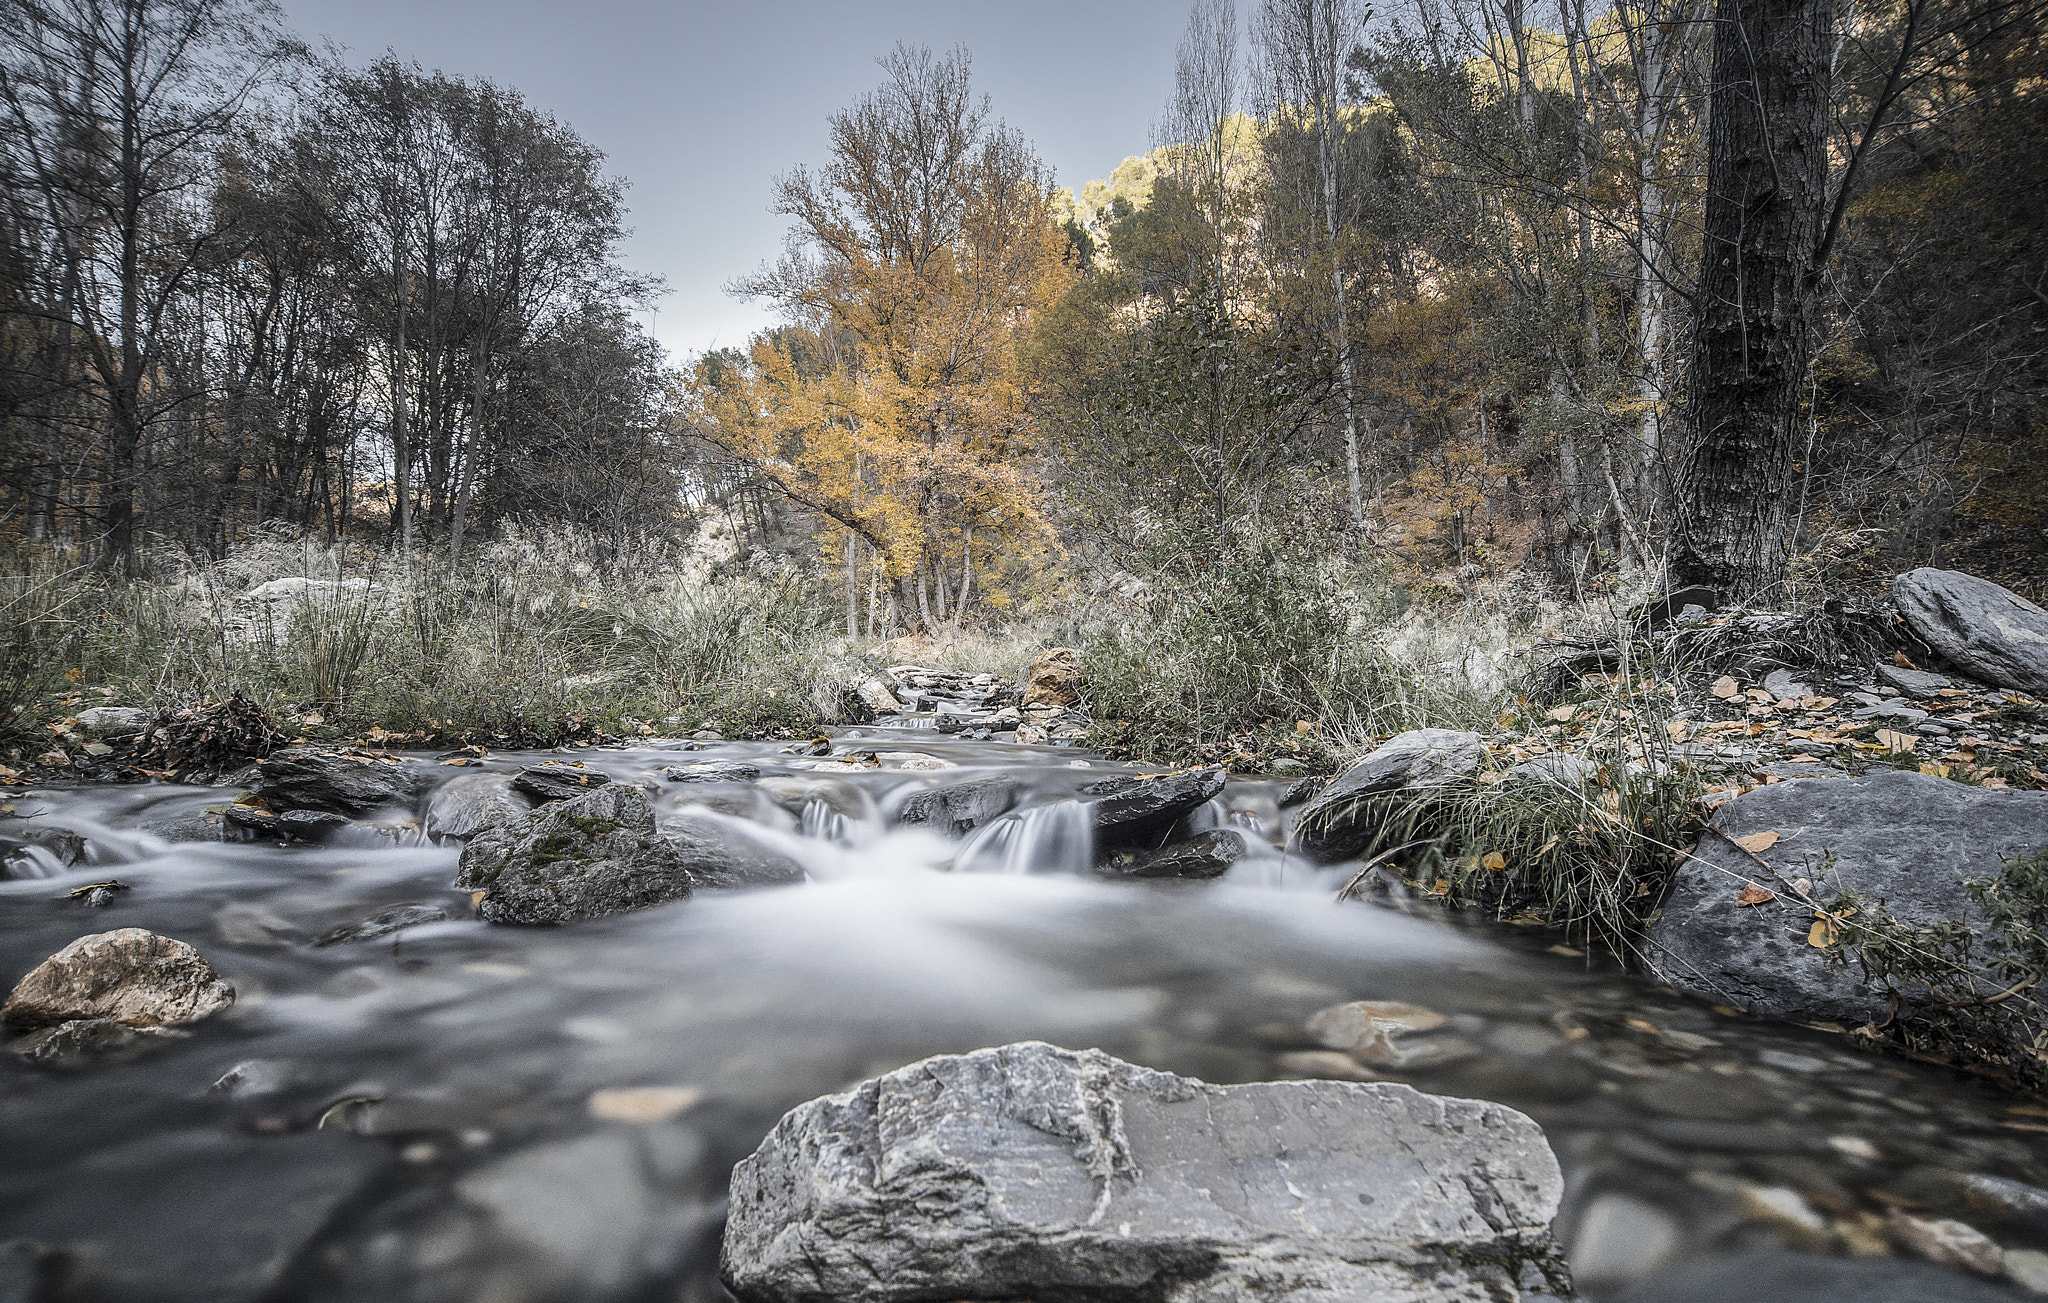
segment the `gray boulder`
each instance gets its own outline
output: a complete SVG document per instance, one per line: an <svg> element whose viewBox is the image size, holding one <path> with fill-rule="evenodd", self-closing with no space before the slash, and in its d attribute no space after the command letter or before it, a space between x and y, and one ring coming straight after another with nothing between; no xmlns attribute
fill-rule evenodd
<svg viewBox="0 0 2048 1303"><path fill-rule="evenodd" d="M268 809L279 814L300 808L362 817L390 804L409 805L430 781L409 762L386 756L330 751L309 747L294 747L276 753L259 762L256 791Z"/></svg>
<svg viewBox="0 0 2048 1303"><path fill-rule="evenodd" d="M560 761L547 761L520 770L511 781L511 788L537 802L543 802L573 799L597 787L612 782L609 774L575 763Z"/></svg>
<svg viewBox="0 0 2048 1303"><path fill-rule="evenodd" d="M471 839L461 854L456 886L483 893L477 908L486 920L499 923L551 924L615 914L688 897L693 879L680 851L657 830L653 809L645 793L629 785L607 784L568 801L552 802L520 820L496 826Z"/></svg>
<svg viewBox="0 0 2048 1303"><path fill-rule="evenodd" d="M1112 856L1098 871L1108 877L1206 879L1222 876L1247 850L1243 835L1231 829L1213 829L1156 850L1132 852Z"/></svg>
<svg viewBox="0 0 2048 1303"><path fill-rule="evenodd" d="M804 868L793 859L768 849L735 824L690 811L664 813L659 820L660 831L677 853L694 886L701 888L732 888L797 884L807 880Z"/></svg>
<svg viewBox="0 0 2048 1303"><path fill-rule="evenodd" d="M1856 964L1833 968L1808 940L1815 905L1797 899L1791 885L1803 877L1811 884L1808 902L1825 902L1845 888L1878 899L1893 916L1912 925L1959 917L1984 925L1961 884L1965 878L1995 876L2001 859L2048 849L2048 793L1985 790L1914 772L1888 771L1855 778L1803 779L1759 787L1723 805L1696 849L1684 860L1646 943L1652 969L1670 985L1767 1016L1800 1021L1883 1022L1890 1010L1881 989L1865 980ZM1757 905L1741 905L1736 897L1751 880L1776 893L1776 899ZM1753 856L1731 841L1770 832L1779 838Z"/></svg>
<svg viewBox="0 0 2048 1303"><path fill-rule="evenodd" d="M526 815L534 808L531 802L512 790L511 780L502 774L476 773L459 775L437 787L427 801L424 816L424 831L433 839L473 837L487 829Z"/></svg>
<svg viewBox="0 0 2048 1303"><path fill-rule="evenodd" d="M232 1004L236 994L196 949L184 942L134 927L79 937L22 978L0 1009L0 1022L19 1028L47 1027L78 1020L105 1019L132 1026L158 1026L196 1021Z"/></svg>
<svg viewBox="0 0 2048 1303"><path fill-rule="evenodd" d="M1351 766L1303 809L1296 822L1294 847L1313 859L1331 863L1355 855L1376 837L1390 803L1384 799L1398 793L1420 793L1443 787L1475 772L1485 754L1484 740L1478 733L1422 728L1397 735Z"/></svg>
<svg viewBox="0 0 2048 1303"><path fill-rule="evenodd" d="M1161 832L1175 822L1219 795L1225 786L1226 774L1223 769L1208 769L1139 779L1115 778L1081 788L1083 797L1091 797L1097 837L1105 841L1126 841Z"/></svg>
<svg viewBox="0 0 2048 1303"><path fill-rule="evenodd" d="M721 1271L728 1288L745 1303L925 1303L966 1298L1143 1303L1236 1303L1259 1299L1309 1303L1471 1303L1570 1293L1550 1232L1563 1181L1539 1127L1499 1104L1427 1096L1401 1084L1297 1081L1218 1086L1134 1066L1101 1053L1027 1042L927 1060L793 1109L733 1173Z"/></svg>
<svg viewBox="0 0 2048 1303"><path fill-rule="evenodd" d="M2048 698L2048 611L1991 581L1952 571L1921 568L1896 577L1892 597L1902 619L1915 635L1953 667L1984 683Z"/></svg>
<svg viewBox="0 0 2048 1303"><path fill-rule="evenodd" d="M1888 685L1912 697L1924 699L1938 697L1941 691L1953 687L1952 681L1947 676L1901 667L1893 664L1880 662L1874 666L1876 677Z"/></svg>
<svg viewBox="0 0 2048 1303"><path fill-rule="evenodd" d="M661 770L662 779L678 783L728 783L753 781L761 775L759 767L749 763L733 761L706 761L666 767Z"/></svg>
<svg viewBox="0 0 2048 1303"><path fill-rule="evenodd" d="M914 793L897 808L893 819L899 825L928 828L954 837L963 836L1011 809L1016 796L1016 785L1008 780L996 779L931 789Z"/></svg>
<svg viewBox="0 0 2048 1303"><path fill-rule="evenodd" d="M154 720L156 713L146 708L132 707L100 706L81 711L76 718L79 731L89 738L103 739L129 737L144 731Z"/></svg>

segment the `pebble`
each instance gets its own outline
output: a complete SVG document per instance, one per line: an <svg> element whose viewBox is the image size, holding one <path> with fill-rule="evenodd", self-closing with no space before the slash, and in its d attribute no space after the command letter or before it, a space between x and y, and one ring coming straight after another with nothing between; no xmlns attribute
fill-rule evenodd
<svg viewBox="0 0 2048 1303"><path fill-rule="evenodd" d="M2003 1255L1998 1246L1980 1231L1957 1220L1920 1218L1893 1207L1888 1218L1888 1228L1895 1242L1916 1255L1941 1264L1961 1267L1987 1275L2000 1273Z"/></svg>
<svg viewBox="0 0 2048 1303"><path fill-rule="evenodd" d="M2033 1293L2048 1294L2048 1254L2038 1250L2018 1249L2005 1251L2003 1262L2004 1272L2008 1279Z"/></svg>
<svg viewBox="0 0 2048 1303"><path fill-rule="evenodd" d="M1827 1143L1836 1152L1848 1157L1871 1161L1875 1161L1881 1157L1880 1151L1869 1141L1861 1137L1850 1135L1836 1135L1828 1137Z"/></svg>
<svg viewBox="0 0 2048 1303"><path fill-rule="evenodd" d="M1737 1204L1748 1218L1777 1228L1797 1247L1822 1251L1832 1246L1834 1234L1828 1223L1797 1190L1781 1186L1764 1186L1744 1183L1737 1191Z"/></svg>
<svg viewBox="0 0 2048 1303"><path fill-rule="evenodd" d="M1607 1193L1597 1196L1582 1213L1569 1253L1574 1279L1580 1285L1598 1288L1604 1285L1629 1283L1660 1268L1672 1254L1679 1237L1677 1225L1661 1209L1627 1194Z"/></svg>
<svg viewBox="0 0 2048 1303"><path fill-rule="evenodd" d="M1363 1066L1347 1054L1332 1050L1291 1051L1276 1056L1275 1067L1282 1076L1294 1078L1360 1081L1379 1081L1385 1078Z"/></svg>

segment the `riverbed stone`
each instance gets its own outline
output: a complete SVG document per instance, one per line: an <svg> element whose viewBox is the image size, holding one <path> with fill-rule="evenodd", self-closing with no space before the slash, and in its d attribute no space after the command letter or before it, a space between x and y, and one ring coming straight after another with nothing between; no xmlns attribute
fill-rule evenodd
<svg viewBox="0 0 2048 1303"><path fill-rule="evenodd" d="M721 783L748 782L760 777L760 767L748 763L733 761L707 761L665 767L661 771L661 777L669 782L682 783Z"/></svg>
<svg viewBox="0 0 2048 1303"><path fill-rule="evenodd" d="M1022 696L1022 705L1027 708L1038 707L1070 707L1077 703L1088 682L1088 676L1081 654L1073 648L1053 647L1040 652L1028 665Z"/></svg>
<svg viewBox="0 0 2048 1303"><path fill-rule="evenodd" d="M77 938L22 978L0 1009L0 1022L19 1028L45 1027L80 1019L106 1019L133 1026L159 1026L196 1021L232 1004L236 993L196 949L184 942L136 928L124 928Z"/></svg>
<svg viewBox="0 0 2048 1303"><path fill-rule="evenodd" d="M1102 1053L1027 1042L926 1060L793 1109L733 1174L721 1275L742 1303L917 1303L964 1298L1164 1303L1508 1301L1570 1292L1550 1230L1562 1189L1559 1168L1538 1126L1504 1105L1429 1096L1400 1084L1310 1080L1218 1086L1130 1065Z"/></svg>
<svg viewBox="0 0 2048 1303"><path fill-rule="evenodd" d="M1152 837L1222 793L1227 776L1223 769L1205 769L1137 779L1113 778L1081 788L1081 796L1091 804L1098 839L1106 843L1127 842Z"/></svg>
<svg viewBox="0 0 2048 1303"><path fill-rule="evenodd" d="M609 774L577 763L564 761L548 761L523 768L511 779L511 789L538 802L562 801L575 798L612 781Z"/></svg>
<svg viewBox="0 0 2048 1303"><path fill-rule="evenodd" d="M392 804L409 805L429 781L411 762L389 756L327 750L311 747L294 747L275 753L258 763L256 791L268 809L281 814L289 810L306 809L360 817Z"/></svg>
<svg viewBox="0 0 2048 1303"><path fill-rule="evenodd" d="M1924 567L1896 577L1892 598L1906 626L1949 665L1984 683L2048 698L2048 611L1994 582L1963 573Z"/></svg>
<svg viewBox="0 0 2048 1303"><path fill-rule="evenodd" d="M2022 1303L2028 1296L2006 1287L1931 1263L1885 1258L1851 1258L1787 1252L1768 1252L1696 1261L1638 1283L1615 1298L1615 1303Z"/></svg>
<svg viewBox="0 0 2048 1303"><path fill-rule="evenodd" d="M443 783L433 791L426 804L423 821L424 831L433 839L472 838L487 829L524 816L532 811L534 803L512 789L510 777L504 774L476 773L460 775Z"/></svg>
<svg viewBox="0 0 2048 1303"><path fill-rule="evenodd" d="M157 1026L137 1027L104 1018L71 1020L37 1030L11 1043L7 1048L28 1062L41 1067L74 1069L128 1061L192 1036L190 1032L178 1028Z"/></svg>
<svg viewBox="0 0 2048 1303"><path fill-rule="evenodd" d="M694 879L677 847L657 829L653 808L644 792L625 784L607 784L573 799L550 803L524 818L494 827L471 839L461 854L456 886L482 893L477 909L488 922L516 924L553 924L620 913L688 897Z"/></svg>
<svg viewBox="0 0 2048 1303"><path fill-rule="evenodd" d="M1816 911L1788 887L1799 878L1810 880L1809 901L1825 902L1844 889L1878 900L1895 919L1915 926L1958 917L1981 929L1985 922L1963 887L1964 879L1995 876L2002 858L2029 855L2048 849L2048 793L1986 790L1929 775L1895 770L1827 780L1800 779L1759 787L1722 806L1699 843L1678 869L1670 892L1647 937L1646 956L1655 974L1675 987L1763 1015L1798 1021L1883 1022L1891 1012L1883 988L1864 979L1858 965L1830 966L1824 951L1808 943ZM1775 900L1744 906L1737 895L1752 878L1778 893ZM1775 832L1778 839L1754 852L1734 841Z"/></svg>
<svg viewBox="0 0 2048 1303"><path fill-rule="evenodd" d="M1331 863L1356 855L1373 841L1399 796L1425 793L1475 773L1485 753L1484 739L1478 733L1439 729L1419 729L1398 734L1346 770L1301 811L1296 823L1294 847L1312 859Z"/></svg>
<svg viewBox="0 0 2048 1303"><path fill-rule="evenodd" d="M951 836L963 836L1008 811L1016 801L1017 784L1005 779L993 779L930 789L914 793L897 807L893 821L902 826L922 827Z"/></svg>
<svg viewBox="0 0 2048 1303"><path fill-rule="evenodd" d="M1228 829L1212 829L1185 840L1154 850L1114 855L1098 869L1104 876L1151 879L1208 879L1221 876L1246 853L1246 843L1241 833Z"/></svg>
<svg viewBox="0 0 2048 1303"><path fill-rule="evenodd" d="M678 855L695 888L732 888L792 885L806 881L806 871L796 860L770 849L748 834L744 825L691 811L664 812L657 817L660 831Z"/></svg>
<svg viewBox="0 0 2048 1303"><path fill-rule="evenodd" d="M90 738L103 739L130 737L143 732L154 720L156 712L139 707L99 706L82 711L75 717L79 732Z"/></svg>

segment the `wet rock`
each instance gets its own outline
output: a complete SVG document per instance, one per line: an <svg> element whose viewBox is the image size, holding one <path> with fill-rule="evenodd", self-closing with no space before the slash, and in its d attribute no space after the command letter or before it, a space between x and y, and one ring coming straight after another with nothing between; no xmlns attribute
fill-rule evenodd
<svg viewBox="0 0 2048 1303"><path fill-rule="evenodd" d="M343 814L320 810L301 809L284 811L276 817L276 831L294 840L318 843L326 842L345 829L352 826L352 821Z"/></svg>
<svg viewBox="0 0 2048 1303"><path fill-rule="evenodd" d="M561 761L548 761L521 769L510 782L512 790L524 794L536 802L547 802L573 799L612 781L608 774L576 763Z"/></svg>
<svg viewBox="0 0 2048 1303"><path fill-rule="evenodd" d="M378 939L408 928L445 920L448 916L446 910L439 906L413 903L389 907L360 922L333 929L316 939L313 944L320 947Z"/></svg>
<svg viewBox="0 0 2048 1303"><path fill-rule="evenodd" d="M963 836L1008 811L1016 799L1016 784L1006 779L994 779L931 789L914 793L897 808L893 821L900 825L926 828L951 836Z"/></svg>
<svg viewBox="0 0 2048 1303"><path fill-rule="evenodd" d="M1804 877L1812 883L1810 899L1825 901L1844 888L1881 899L1895 919L1918 926L1949 917L1985 925L1961 882L1967 877L1992 876L2003 856L2029 855L2048 847L2048 793L1987 791L1924 774L1890 771L1849 779L1790 781L1757 788L1721 807L1708 833L1680 867L1659 918L1648 932L1646 955L1658 977L1681 989L1761 1014L1800 1021L1841 1021L1851 1025L1889 1017L1890 1006L1879 986L1865 981L1856 965L1830 967L1823 951L1809 944L1813 907L1780 890L1776 900L1747 908L1737 902L1737 890L1751 877L1775 888ZM1762 865L1731 840L1774 831L1779 840L1758 852L1777 878L1765 882Z"/></svg>
<svg viewBox="0 0 2048 1303"><path fill-rule="evenodd" d="M1952 681L1946 676L1880 662L1874 667L1877 678L1909 696L1923 699L1939 697L1941 690L1953 687Z"/></svg>
<svg viewBox="0 0 2048 1303"><path fill-rule="evenodd" d="M1331 776L1313 775L1299 779L1286 788L1277 800L1276 805L1280 808L1289 808L1310 800L1332 781Z"/></svg>
<svg viewBox="0 0 2048 1303"><path fill-rule="evenodd" d="M87 839L77 833L62 827L12 822L9 826L10 835L0 834L0 877L13 879L49 877L85 862L88 855Z"/></svg>
<svg viewBox="0 0 2048 1303"><path fill-rule="evenodd" d="M1971 1174L1962 1178L1960 1184L1963 1201L1976 1213L2003 1224L2025 1228L2035 1236L2048 1236L2048 1191L2022 1182L1985 1174Z"/></svg>
<svg viewBox="0 0 2048 1303"><path fill-rule="evenodd" d="M1055 647L1042 651L1031 661L1027 671L1022 697L1023 707L1070 707L1077 703L1088 682L1088 676L1080 653L1073 648Z"/></svg>
<svg viewBox="0 0 2048 1303"><path fill-rule="evenodd" d="M257 793L268 809L280 813L297 809L324 811L351 816L365 816L389 804L409 805L429 781L409 762L393 758L294 746L259 761Z"/></svg>
<svg viewBox="0 0 2048 1303"><path fill-rule="evenodd" d="M423 822L425 832L433 839L473 837L485 830L527 815L532 811L533 803L512 790L512 779L502 774L479 773L461 775L442 784L433 791L426 804Z"/></svg>
<svg viewBox="0 0 2048 1303"><path fill-rule="evenodd" d="M1208 879L1222 876L1247 850L1242 834L1233 830L1217 829L1201 833L1187 840L1154 850L1113 856L1098 870L1106 876L1157 879L1163 878Z"/></svg>
<svg viewBox="0 0 2048 1303"><path fill-rule="evenodd" d="M191 1032L163 1026L133 1026L105 1018L72 1020L39 1029L11 1043L8 1048L26 1061L42 1067L73 1069L130 1061L191 1036Z"/></svg>
<svg viewBox="0 0 2048 1303"><path fill-rule="evenodd" d="M1134 841L1161 832L1187 814L1215 798L1224 788L1227 774L1221 769L1207 769L1127 781L1109 780L1107 784L1092 784L1082 789L1083 795L1095 797L1091 803L1098 838L1109 844Z"/></svg>
<svg viewBox="0 0 2048 1303"><path fill-rule="evenodd" d="M1398 793L1423 793L1475 772L1485 754L1484 741L1478 733L1423 728L1399 734L1348 769L1303 810L1296 822L1295 847L1308 856L1326 862L1341 860L1359 852L1376 837L1389 809L1388 797Z"/></svg>
<svg viewBox="0 0 2048 1303"><path fill-rule="evenodd" d="M2025 1295L1933 1264L1882 1258L1843 1258L1776 1251L1693 1263L1644 1281L1616 1297L1615 1303L2018 1303Z"/></svg>
<svg viewBox="0 0 2048 1303"><path fill-rule="evenodd" d="M660 831L677 854L693 885L702 888L732 888L794 885L807 880L802 864L759 843L742 827L707 817L684 812L665 814L659 820Z"/></svg>
<svg viewBox="0 0 2048 1303"><path fill-rule="evenodd" d="M684 783L724 783L753 781L761 775L759 767L751 764L733 761L709 761L667 767L661 770L661 777L669 782Z"/></svg>
<svg viewBox="0 0 2048 1303"><path fill-rule="evenodd" d="M1946 1219L1928 1219L1914 1216L1894 1207L1889 1212L1886 1229L1899 1245L1915 1255L1940 1264L1959 1267L1986 1275L2000 1274L2002 1254L1998 1246L1980 1231L1962 1222Z"/></svg>
<svg viewBox="0 0 2048 1303"><path fill-rule="evenodd" d="M1924 567L1896 577L1892 598L1906 626L1946 662L1981 682L2048 698L2048 612L1995 582L1956 572Z"/></svg>
<svg viewBox="0 0 2048 1303"><path fill-rule="evenodd" d="M79 937L22 978L0 1009L0 1022L19 1028L45 1027L74 1020L108 1019L133 1026L157 1026L195 1021L226 1007L234 1001L234 988L220 977L199 952L186 943L135 927Z"/></svg>
<svg viewBox="0 0 2048 1303"><path fill-rule="evenodd" d="M1574 790L1580 789L1593 781L1598 771L1598 766L1582 758L1562 753L1550 753L1511 767L1504 782L1542 783Z"/></svg>
<svg viewBox="0 0 2048 1303"><path fill-rule="evenodd" d="M455 1189L465 1202L489 1214L497 1237L522 1251L521 1297L560 1299L618 1298L628 1293L663 1232L674 1233L662 1201L650 1187L642 1138L615 1129L521 1150L461 1177Z"/></svg>
<svg viewBox="0 0 2048 1303"><path fill-rule="evenodd" d="M1364 1066L1347 1054L1332 1050L1306 1050L1282 1053L1275 1057L1275 1069L1282 1077L1352 1081L1373 1081L1384 1080L1380 1074Z"/></svg>
<svg viewBox="0 0 2048 1303"><path fill-rule="evenodd" d="M1738 1206L1748 1219L1773 1227L1794 1247L1815 1250L1824 1250L1832 1245L1834 1237L1826 1219L1819 1214L1797 1190L1782 1186L1766 1186L1744 1183L1737 1192Z"/></svg>
<svg viewBox="0 0 2048 1303"><path fill-rule="evenodd" d="M854 691L864 705L877 714L902 713L906 708L905 703L898 697L894 681L887 675L877 674L864 677L854 685Z"/></svg>
<svg viewBox="0 0 2048 1303"><path fill-rule="evenodd" d="M221 812L226 826L238 830L252 838L265 838L283 835L278 814L250 801L242 800L229 805Z"/></svg>
<svg viewBox="0 0 2048 1303"><path fill-rule="evenodd" d="M1086 1298L1208 1303L1264 1298L1320 1303L1373 1299L1412 1303L1537 1295L1564 1279L1550 1230L1562 1187L1558 1166L1535 1123L1502 1105L1429 1096L1400 1085L1325 1081L1273 1082L1221 1087L1132 1066L1094 1050L1077 1053L1029 1042L924 1061L794 1109L734 1172L722 1267L727 1287L747 1303L885 1302L963 1298Z"/></svg>
<svg viewBox="0 0 2048 1303"><path fill-rule="evenodd" d="M1679 1242L1678 1227L1664 1211L1643 1200L1621 1193L1604 1193L1592 1200L1580 1215L1569 1253L1575 1283L1583 1288L1601 1288L1634 1281L1664 1266Z"/></svg>
<svg viewBox="0 0 2048 1303"><path fill-rule="evenodd" d="M155 718L155 713L147 708L102 706L90 708L79 713L76 718L79 732L90 738L103 739L116 739L135 736L148 728Z"/></svg>
<svg viewBox="0 0 2048 1303"><path fill-rule="evenodd" d="M552 924L619 913L688 897L693 878L678 848L657 829L653 808L644 792L627 785L607 785L565 801L551 802L525 818L492 828L470 840L461 854L456 886L484 893L477 907L484 918L496 923Z"/></svg>

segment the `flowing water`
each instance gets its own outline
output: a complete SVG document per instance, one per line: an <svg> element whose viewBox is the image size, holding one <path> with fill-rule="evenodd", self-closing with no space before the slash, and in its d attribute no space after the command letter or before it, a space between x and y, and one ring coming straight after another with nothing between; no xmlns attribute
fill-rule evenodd
<svg viewBox="0 0 2048 1303"><path fill-rule="evenodd" d="M1568 1176L1560 1231L1594 1300L1670 1264L1776 1245L1881 1251L1881 1216L1894 1204L1979 1220L2024 1264L2041 1230L1957 1206L1955 1179L1976 1173L2048 1186L2048 1111L1946 1070L1860 1052L1840 1036L1749 1021L1659 989L1542 937L1332 899L1348 872L1286 860L1276 784L1235 783L1195 822L1239 828L1254 850L1216 882L1107 882L1088 877L1088 821L1075 789L1121 768L1072 751L965 742L933 731L847 730L836 747L928 754L953 768L856 770L757 744L712 744L688 759L743 759L763 768L757 784L661 784L653 775L682 757L660 746L575 754L622 780L651 782L666 810L696 802L801 859L812 881L800 886L715 894L625 916L548 929L484 925L451 884L459 851L401 824L321 847L186 841L224 791L157 785L14 794L13 812L85 834L93 861L72 869L29 855L0 886L0 975L12 980L80 934L134 925L192 942L235 984L238 1003L148 1059L67 1074L0 1062L0 1298L391 1300L713 1300L725 1177L785 1109L926 1055L1036 1038L1225 1083L1327 1067L1301 1024L1320 1007L1361 997L1423 1004L1450 1019L1409 1062L1380 1071L1428 1090L1505 1101L1542 1122ZM913 789L998 775L1025 785L1021 808L960 843L887 825L891 805ZM321 941L402 904L447 917L365 941ZM111 877L129 886L101 909L65 897L69 888ZM492 757L501 771L539 757Z"/></svg>

